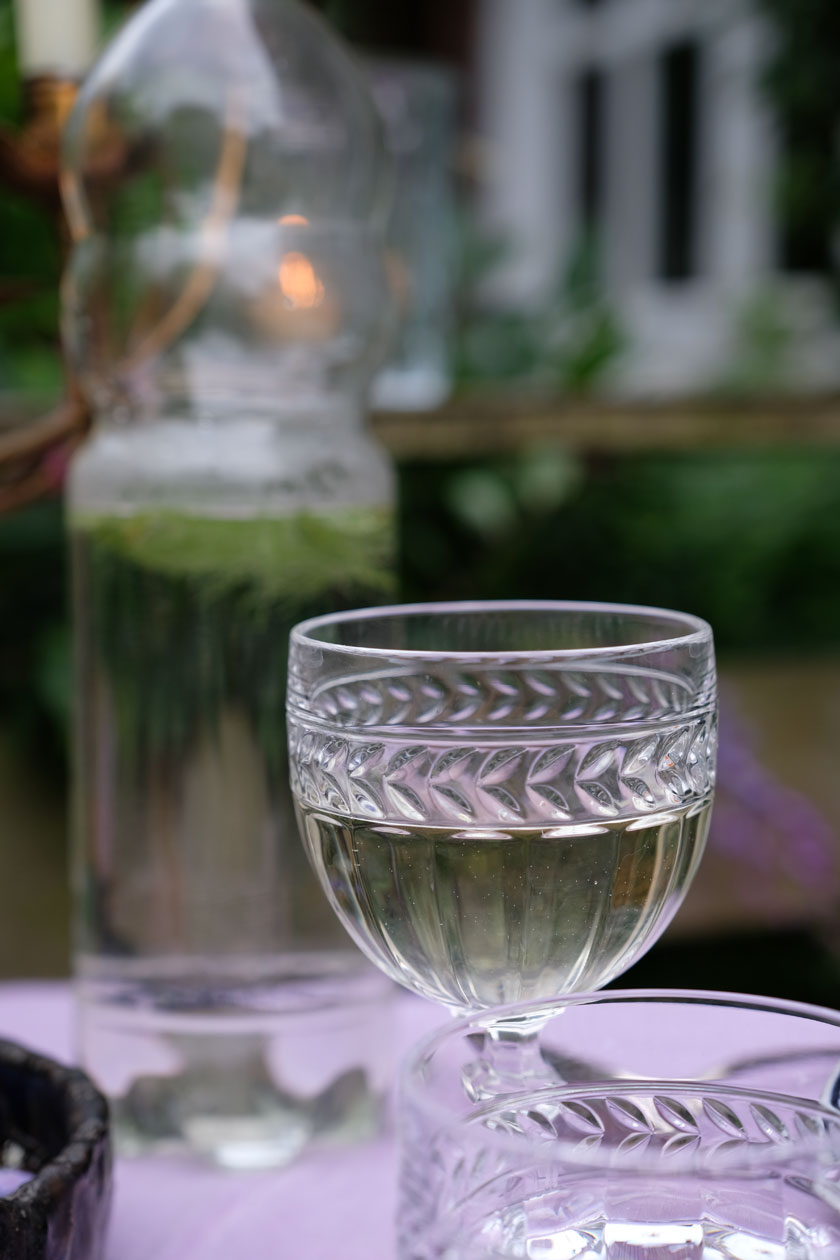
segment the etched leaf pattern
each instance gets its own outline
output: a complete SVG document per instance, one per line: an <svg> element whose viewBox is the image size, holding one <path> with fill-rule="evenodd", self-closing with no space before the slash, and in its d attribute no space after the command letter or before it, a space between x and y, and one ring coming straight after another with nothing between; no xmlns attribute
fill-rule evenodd
<svg viewBox="0 0 840 1260"><path fill-rule="evenodd" d="M656 1096L653 1100L656 1110L663 1121L676 1129L696 1137L699 1133L698 1121L682 1101L663 1096Z"/></svg>
<svg viewBox="0 0 840 1260"><path fill-rule="evenodd" d="M420 1113L405 1117L399 1220L413 1258L434 1260L441 1255L429 1226L434 1220L461 1218L478 1192L495 1186L509 1199L533 1185L570 1187L569 1176L588 1168L611 1171L624 1165L637 1171L642 1160L651 1169L661 1160L664 1172L684 1166L720 1177L724 1169L765 1166L777 1171L779 1157L801 1160L806 1152L825 1167L836 1166L840 1123L821 1110L811 1112L781 1098L761 1101L676 1085L674 1093L657 1093L654 1087L611 1092L587 1091L585 1097L549 1096L517 1106L515 1097L506 1094L493 1109L482 1108L471 1121L430 1131Z"/></svg>
<svg viewBox="0 0 840 1260"><path fill-rule="evenodd" d="M611 820L670 810L709 795L715 778L714 676L691 679L620 661L603 661L586 669L561 663L455 669L451 662L427 663L420 673L413 664L393 665L386 674L322 679L292 655L290 662L290 742L294 791L315 808L359 810L364 816L399 823L511 825L565 825L595 819Z"/></svg>
<svg viewBox="0 0 840 1260"><path fill-rule="evenodd" d="M652 1141L651 1150L674 1152L696 1144L712 1152L750 1146L771 1146L825 1137L830 1126L835 1142L840 1136L840 1121L827 1121L824 1115L802 1113L783 1100L771 1107L766 1103L739 1098L736 1112L732 1102L697 1093L680 1099L647 1093L634 1095L601 1094L579 1099L562 1098L541 1103L539 1109L515 1110L509 1098L507 1109L500 1113L490 1111L482 1123L511 1134L547 1142L578 1142L580 1137L595 1138L613 1148L632 1138Z"/></svg>
<svg viewBox="0 0 840 1260"><path fill-rule="evenodd" d="M438 674L395 673L379 678L329 680L310 692L295 659L290 662L290 696L313 717L348 726L428 725L447 726L473 721L482 725L521 720L528 711L542 714L536 720L550 726L560 720L589 726L641 721L676 721L697 707L710 707L714 704L713 683L708 679L701 696L687 679L612 662L585 672L560 665L527 667L509 671L490 668L461 672L448 669Z"/></svg>
<svg viewBox="0 0 840 1260"><path fill-rule="evenodd" d="M533 741L489 747L437 741L406 744L397 733L371 741L363 731L337 734L309 728L292 715L289 725L294 789L305 802L317 808L344 809L364 794L364 815L398 823L403 820L440 825L471 820L479 824L562 825L594 818L617 819L668 810L708 795L713 787L715 750L713 719L706 714L687 726L668 726L642 740L613 736L604 740L563 737L547 743L536 727Z"/></svg>
<svg viewBox="0 0 840 1260"><path fill-rule="evenodd" d="M750 1100L725 1101L698 1093L678 1099L670 1096L642 1093L633 1096L608 1094L542 1103L538 1119L533 1110L518 1115L510 1106L503 1114L505 1131L547 1141L577 1141L581 1136L594 1137L614 1149L637 1149L641 1140L665 1156L696 1147L712 1154L741 1147L778 1145L825 1136L827 1122L823 1116L805 1113L780 1100L778 1107ZM833 1127L833 1138L840 1138L840 1115Z"/></svg>

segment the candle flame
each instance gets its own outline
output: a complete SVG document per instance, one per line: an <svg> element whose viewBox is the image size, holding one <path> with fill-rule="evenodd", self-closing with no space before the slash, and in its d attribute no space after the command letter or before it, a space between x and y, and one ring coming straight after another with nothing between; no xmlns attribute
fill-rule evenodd
<svg viewBox="0 0 840 1260"><path fill-rule="evenodd" d="M278 221L281 226L309 226L309 221L307 217L301 214L289 213L280 217Z"/></svg>
<svg viewBox="0 0 840 1260"><path fill-rule="evenodd" d="M303 252L291 251L283 255L278 270L278 280L282 296L288 308L295 310L310 310L318 307L322 304L325 294L324 286L310 260Z"/></svg>

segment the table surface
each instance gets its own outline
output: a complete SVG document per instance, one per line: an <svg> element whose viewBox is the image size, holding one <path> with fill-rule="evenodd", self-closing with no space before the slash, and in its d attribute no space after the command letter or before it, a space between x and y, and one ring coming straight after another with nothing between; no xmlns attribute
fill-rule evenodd
<svg viewBox="0 0 840 1260"><path fill-rule="evenodd" d="M392 1260L394 1253L393 1226L396 1191L396 1151L392 1136L349 1149L313 1152L288 1168L270 1172L228 1173L185 1160L144 1158L116 1162L114 1211L104 1260L226 1260L239 1256L252 1260L305 1257L309 1260ZM0 985L0 1034L64 1061L72 1061L72 1002L67 984L26 984ZM426 1003L408 998L398 1004L398 1049L401 1053L424 1032L442 1024L440 1011Z"/></svg>
<svg viewBox="0 0 840 1260"><path fill-rule="evenodd" d="M255 1173L220 1171L191 1160L142 1158L117 1162L114 1211L104 1260L278 1260L334 1260L393 1260L398 1155L391 1133L372 1142L341 1150L313 1151L287 1169ZM582 1006L577 1019L571 1009L564 1012L563 1033L576 1054L594 1055L608 1072L684 1079L721 1079L737 1068L739 1084L768 1088L816 1099L835 1093L840 1039L840 1020L835 1012L798 1011L807 1017L791 1019L784 1012L739 1008L739 1000L698 1004L676 1010L667 995L660 993L641 1019L634 998ZM0 984L0 1034L61 1060L72 1061L72 998L67 984ZM444 1023L439 1007L402 994L396 1003L395 1052L399 1057L424 1034Z"/></svg>

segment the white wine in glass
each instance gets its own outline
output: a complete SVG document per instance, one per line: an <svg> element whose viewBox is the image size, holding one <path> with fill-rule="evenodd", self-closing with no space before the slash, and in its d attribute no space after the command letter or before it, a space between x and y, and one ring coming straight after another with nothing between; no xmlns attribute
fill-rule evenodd
<svg viewBox="0 0 840 1260"><path fill-rule="evenodd" d="M597 989L629 967L661 934L679 907L703 852L712 804L715 751L716 687L711 630L697 618L655 609L537 602L410 606L318 618L296 628L291 638L289 720L293 791L306 848L334 910L364 952L399 983L458 1012Z"/></svg>

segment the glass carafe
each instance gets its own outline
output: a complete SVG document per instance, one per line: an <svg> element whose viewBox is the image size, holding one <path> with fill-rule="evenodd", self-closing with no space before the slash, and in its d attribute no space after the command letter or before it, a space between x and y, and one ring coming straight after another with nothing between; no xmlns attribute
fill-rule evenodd
<svg viewBox="0 0 840 1260"><path fill-rule="evenodd" d="M67 133L64 191L75 242L65 286L65 342L94 410L94 428L70 471L68 504L77 640L74 850L77 1009L81 1060L111 1097L123 1149L190 1148L231 1167L282 1164L314 1140L354 1137L374 1128L389 1064L389 988L348 943L307 864L296 830L288 789L284 707L288 631L305 614L382 601L392 583L392 475L388 461L365 431L365 397L390 317L380 244L387 185L375 112L350 58L322 23L292 0L160 0L141 9L108 50L83 89Z"/></svg>

